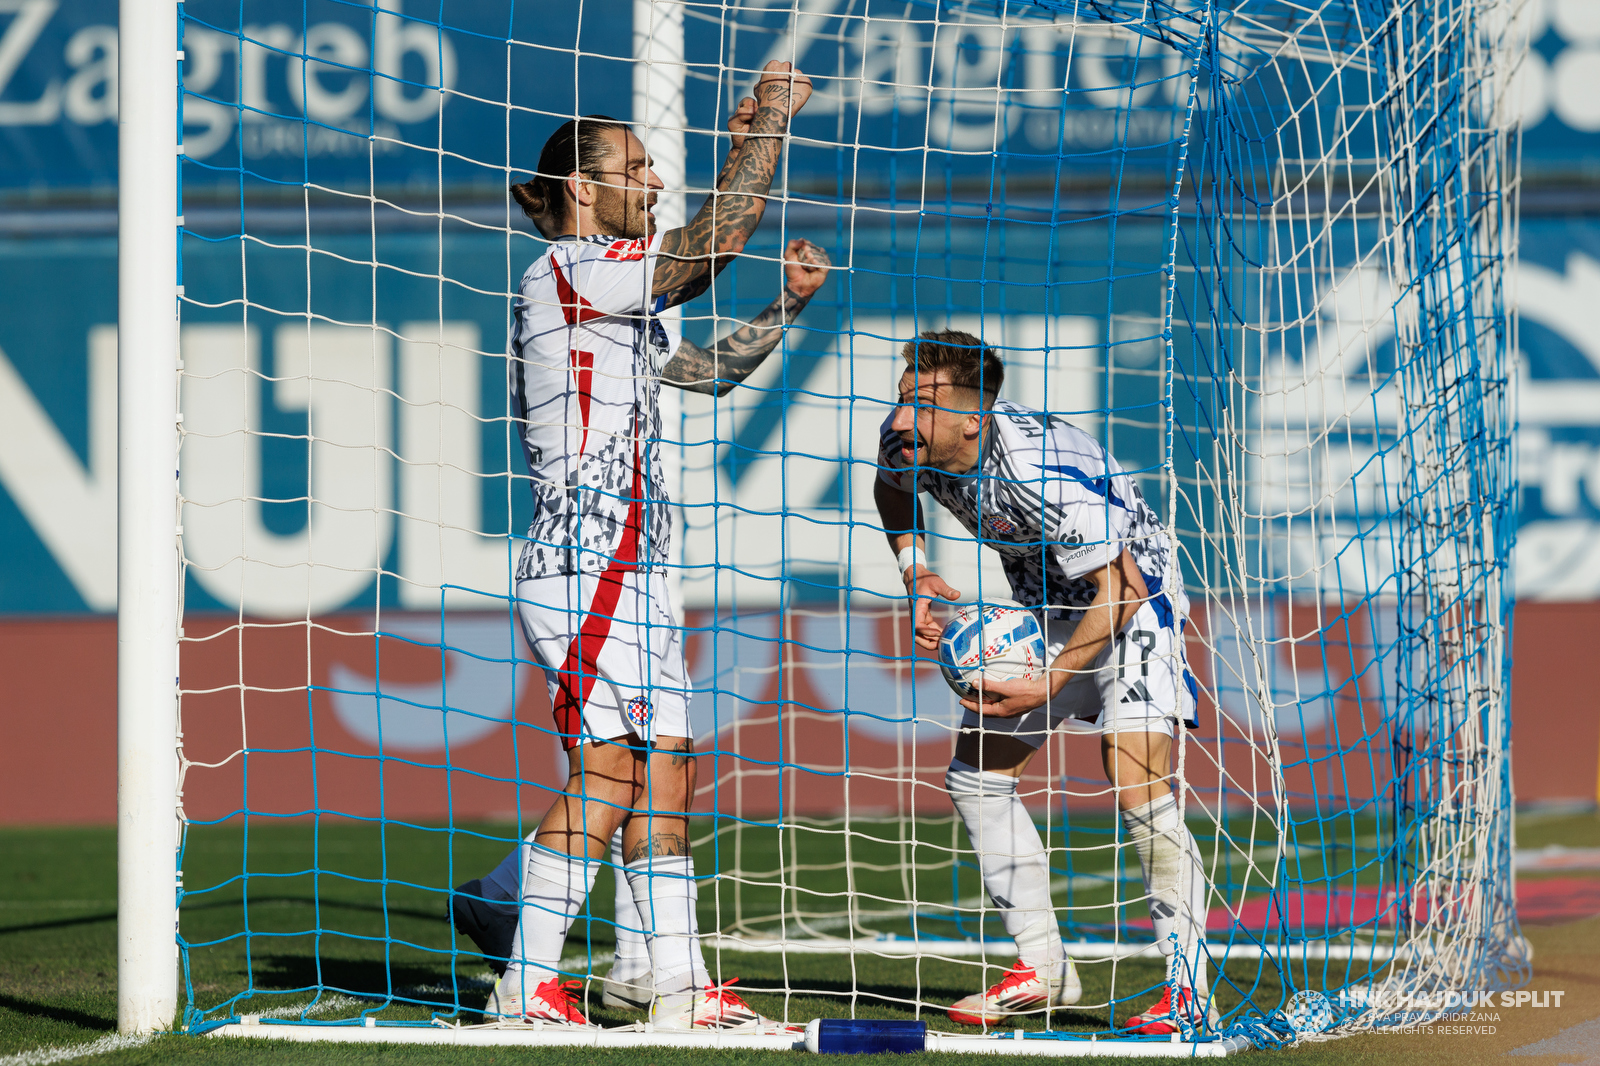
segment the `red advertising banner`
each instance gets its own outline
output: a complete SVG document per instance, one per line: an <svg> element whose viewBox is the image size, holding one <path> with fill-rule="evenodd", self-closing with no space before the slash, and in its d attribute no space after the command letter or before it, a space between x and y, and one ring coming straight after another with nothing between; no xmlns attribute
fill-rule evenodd
<svg viewBox="0 0 1600 1066"><path fill-rule="evenodd" d="M372 617L352 614L288 624L190 619L182 652L183 808L188 819L208 822L238 815L379 817L432 823L474 819L537 820L565 777L565 757L555 734L543 678L503 615L439 616L384 615L381 637L373 635ZM942 782L960 715L936 671L908 659L904 615L797 611L717 618L691 610L686 650L697 691L690 713L701 751L699 809L741 817L948 812ZM1275 664L1234 663L1218 626L1207 654L1194 627L1189 652L1203 690L1223 700L1202 699L1201 728L1185 747L1185 776L1210 803L1225 780L1224 802L1238 807L1272 787L1258 740L1263 732L1239 677L1247 667L1269 672L1291 806L1370 796L1387 788L1389 739L1374 737L1379 701L1394 678L1373 662L1370 625L1336 615L1284 643ZM0 622L0 660L8 683L0 710L7 743L0 747L0 820L8 824L111 822L115 816L115 622L104 618ZM1600 628L1600 603L1532 603L1518 606L1513 681L1513 764L1518 802L1595 801L1600 757L1600 711L1577 672ZM1023 790L1043 800L1047 789L1065 790L1068 810L1110 806L1095 736L1062 735L1033 763ZM1308 630L1280 603L1276 623L1285 633Z"/></svg>

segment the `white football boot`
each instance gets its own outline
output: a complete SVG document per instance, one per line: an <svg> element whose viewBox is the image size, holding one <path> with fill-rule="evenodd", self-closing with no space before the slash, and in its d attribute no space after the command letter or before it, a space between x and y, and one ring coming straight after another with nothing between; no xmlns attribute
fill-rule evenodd
<svg viewBox="0 0 1600 1066"><path fill-rule="evenodd" d="M653 999L653 975L648 969L636 975L619 973L620 964L614 964L602 982L601 999L603 1006L614 1009L649 1010Z"/></svg>
<svg viewBox="0 0 1600 1066"><path fill-rule="evenodd" d="M771 1024L728 988L738 979L731 979L721 984L709 984L697 991L657 997L651 1011L651 1021L658 1029L743 1029L760 1027Z"/></svg>
<svg viewBox="0 0 1600 1066"><path fill-rule="evenodd" d="M1064 958L1058 964L1060 968L1056 974L1048 976L1018 960L999 982L984 992L963 998L948 1008L948 1016L958 1023L974 1025L995 1025L1014 1015L1035 1014L1057 1007L1069 1006L1078 1002L1082 994L1081 984L1072 961Z"/></svg>
<svg viewBox="0 0 1600 1066"><path fill-rule="evenodd" d="M1160 999L1149 1009L1129 1018L1121 1028L1139 1035L1168 1035L1182 1032L1186 1025L1193 1031L1209 1030L1214 1033L1219 1029L1219 1017L1214 1001L1208 1004L1203 1016L1199 1009L1192 988L1180 986L1178 1005L1174 1007L1170 986L1163 989Z"/></svg>
<svg viewBox="0 0 1600 1066"><path fill-rule="evenodd" d="M558 976L537 984L525 995L516 986L521 983L516 977L510 982L503 976L496 982L484 1010L485 1020L491 1020L497 1015L502 1022L541 1022L577 1026L587 1026L588 1022L575 1001L573 992L581 992L583 982L576 980L562 981Z"/></svg>

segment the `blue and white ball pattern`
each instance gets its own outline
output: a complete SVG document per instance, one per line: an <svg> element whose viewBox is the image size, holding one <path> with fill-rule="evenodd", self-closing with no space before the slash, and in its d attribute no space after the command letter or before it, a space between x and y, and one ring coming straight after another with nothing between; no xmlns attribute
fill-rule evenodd
<svg viewBox="0 0 1600 1066"><path fill-rule="evenodd" d="M961 607L943 629L939 646L939 666L948 684L961 698L972 698L977 694L976 682L981 676L990 680L1032 680L1039 677L1045 665L1046 646L1036 618L1013 601L993 601Z"/></svg>

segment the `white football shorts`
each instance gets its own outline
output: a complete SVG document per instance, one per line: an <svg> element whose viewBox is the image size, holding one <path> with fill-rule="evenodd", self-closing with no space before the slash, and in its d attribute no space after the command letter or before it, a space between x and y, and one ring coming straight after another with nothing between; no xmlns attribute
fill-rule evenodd
<svg viewBox="0 0 1600 1066"><path fill-rule="evenodd" d="M1180 626L1163 595L1144 603L1120 633L1095 659L1091 670L1074 677L1045 706L1011 719L964 712L961 728L1009 734L1037 749L1055 729L1079 733L1156 732L1175 737L1175 723L1181 720L1190 728L1197 728L1197 683L1189 671ZM1047 642L1046 662L1053 662L1068 642L1077 623L1051 619L1035 611Z"/></svg>
<svg viewBox="0 0 1600 1066"><path fill-rule="evenodd" d="M556 728L567 751L582 743L631 737L630 743L654 744L657 737L689 737L689 683L682 646L682 634L669 600L665 574L633 570L618 572L614 569L604 573L545 576L522 580L515 584L519 615L527 642L546 675Z"/></svg>

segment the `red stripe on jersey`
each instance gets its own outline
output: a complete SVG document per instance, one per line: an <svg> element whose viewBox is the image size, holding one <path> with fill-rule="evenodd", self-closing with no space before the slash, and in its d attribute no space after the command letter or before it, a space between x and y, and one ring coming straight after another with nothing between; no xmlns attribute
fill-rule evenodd
<svg viewBox="0 0 1600 1066"><path fill-rule="evenodd" d="M606 317L605 313L595 308L577 292L567 280L556 260L556 254L553 250L551 254L551 264L558 291L559 299L566 324L571 327L594 319Z"/></svg>
<svg viewBox="0 0 1600 1066"><path fill-rule="evenodd" d="M645 253L645 242L643 238L615 241L609 245L604 257L609 260L628 261L634 261L643 260Z"/></svg>
<svg viewBox="0 0 1600 1066"><path fill-rule="evenodd" d="M557 691L552 710L564 749L569 751L581 742L582 712L598 674L597 659L608 637L622 589L624 575L637 570L643 496L639 470L638 444L635 445L633 491L621 541L615 554L601 574L587 614L565 657L557 678Z"/></svg>
<svg viewBox="0 0 1600 1066"><path fill-rule="evenodd" d="M592 368L594 361L594 353L572 350L569 354L571 367L574 374L582 429L579 453L580 461L586 447L591 401Z"/></svg>

